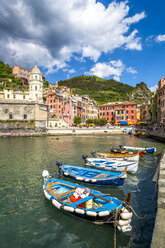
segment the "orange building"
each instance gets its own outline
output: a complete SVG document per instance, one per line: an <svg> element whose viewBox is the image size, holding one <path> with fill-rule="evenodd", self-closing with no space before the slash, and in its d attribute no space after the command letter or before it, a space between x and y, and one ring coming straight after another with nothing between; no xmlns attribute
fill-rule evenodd
<svg viewBox="0 0 165 248"><path fill-rule="evenodd" d="M25 78L29 80L30 76L30 73L31 71L22 67L16 65L16 66L13 67L12 73L13 73L15 77L21 78L21 77Z"/></svg>
<svg viewBox="0 0 165 248"><path fill-rule="evenodd" d="M132 121L130 122L136 123L137 121L137 116L136 111L137 105L136 103L128 102L111 102L113 103L109 103L102 105L99 106L99 118L104 118L108 121L106 122L111 122L115 123L119 121L125 120L126 121Z"/></svg>

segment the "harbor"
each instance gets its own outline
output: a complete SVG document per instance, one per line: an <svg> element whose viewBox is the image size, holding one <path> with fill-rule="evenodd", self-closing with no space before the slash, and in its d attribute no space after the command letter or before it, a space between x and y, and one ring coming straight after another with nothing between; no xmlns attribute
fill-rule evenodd
<svg viewBox="0 0 165 248"><path fill-rule="evenodd" d="M96 190L101 190L104 194L109 194L123 201L127 198L128 193L131 192L132 194L130 203L137 215L133 214L131 223L132 227L132 232L124 233L118 230L116 234L117 247L150 247L154 228L157 209L157 196L158 192L155 184L152 180L161 157L164 147L163 143L148 138L142 139L133 136L125 135L104 135L87 135L65 136L56 136L34 137L10 137L4 136L0 138L1 157L0 166L3 170L0 176L1 200L1 219L0 230L2 234L0 239L2 248L9 247L40 247L51 246L55 243L57 247L73 247L73 242L75 247L114 247L114 230L113 226L99 225L80 220L64 213L57 209L44 197L42 190L43 181L42 176L42 170L49 170L50 175L58 179L68 180L59 176L58 169L56 165L56 161L61 161L65 164L84 167L84 162L81 155L88 153L89 155L92 150L109 152L110 147L119 145L120 144L141 147L156 147L157 151L155 155L149 154L140 159L138 169L136 174L128 174L122 187L105 187L91 186ZM150 207L150 210L146 218L140 219L136 216L143 217Z"/></svg>

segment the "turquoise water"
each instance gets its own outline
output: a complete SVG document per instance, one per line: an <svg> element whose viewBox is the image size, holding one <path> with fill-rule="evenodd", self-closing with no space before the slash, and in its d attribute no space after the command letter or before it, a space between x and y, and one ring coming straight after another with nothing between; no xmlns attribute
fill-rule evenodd
<svg viewBox="0 0 165 248"><path fill-rule="evenodd" d="M0 229L0 248L7 248L45 247L68 248L74 247L89 248L113 247L113 227L106 225L97 225L77 219L61 212L52 205L44 196L42 192L43 181L41 176L44 169L48 169L51 176L59 178L56 161L59 160L66 164L83 165L82 154L89 154L93 150L104 152L108 152L110 147L121 144L148 147L155 146L158 150L157 155L158 155L164 150L164 144L150 139L142 139L125 135L115 136L80 136L74 137L70 136L55 138L57 137L1 137L0 140ZM148 155L139 163L139 168L137 174L128 176L123 187L118 188L112 187L97 187L97 189L123 200L127 197L128 192L132 192L131 204L137 213L142 217L149 208L155 187L151 178L156 169L159 156ZM141 220L134 215L132 222L133 230L129 233L122 233L117 230L117 247L150 247L156 211L156 201L157 195L156 193L148 217Z"/></svg>

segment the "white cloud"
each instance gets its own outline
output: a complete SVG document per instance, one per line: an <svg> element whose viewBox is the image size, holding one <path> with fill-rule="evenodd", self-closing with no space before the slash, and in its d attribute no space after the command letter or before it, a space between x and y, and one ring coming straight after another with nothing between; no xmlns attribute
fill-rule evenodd
<svg viewBox="0 0 165 248"><path fill-rule="evenodd" d="M39 66L43 66L47 69L47 73L51 73L60 69L65 68L72 57L81 57L82 61L84 57L88 57L95 62L97 62L102 53L112 52L114 49L123 47L127 49L138 50L142 50L141 38L137 36L138 30L130 31L131 24L137 23L146 16L144 12L138 13L129 18L129 8L128 1L120 2L112 1L107 8L99 2L96 3L96 0L47 0L49 1L41 0L17 0L14 6L12 0L7 1L1 1L0 16L0 59L9 64L19 64L23 66L32 67L37 60Z"/></svg>
<svg viewBox="0 0 165 248"><path fill-rule="evenodd" d="M84 73L90 75L95 75L99 77L103 78L111 76L114 76L114 79L118 81L120 81L120 77L125 67L122 62L123 61L117 60L119 61L112 61L108 63L101 63L99 62L94 65L90 70L91 71Z"/></svg>
<svg viewBox="0 0 165 248"><path fill-rule="evenodd" d="M160 42L165 41L165 34L163 35L159 35L156 37L156 41Z"/></svg>
<svg viewBox="0 0 165 248"><path fill-rule="evenodd" d="M151 92L155 92L158 87L158 84L155 84L155 85L149 88Z"/></svg>
<svg viewBox="0 0 165 248"><path fill-rule="evenodd" d="M75 70L74 69L70 69L68 72L71 74L75 73Z"/></svg>
<svg viewBox="0 0 165 248"><path fill-rule="evenodd" d="M131 67L129 67L127 68L127 72L128 72L132 74L136 74L138 72L136 70Z"/></svg>

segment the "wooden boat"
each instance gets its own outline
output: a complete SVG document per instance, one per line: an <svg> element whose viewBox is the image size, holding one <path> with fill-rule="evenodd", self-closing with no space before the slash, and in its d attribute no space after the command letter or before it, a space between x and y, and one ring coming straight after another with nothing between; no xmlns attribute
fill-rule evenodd
<svg viewBox="0 0 165 248"><path fill-rule="evenodd" d="M153 154L155 151L156 153L156 148L154 147L149 148L145 147L145 148L138 147L124 146L120 145L121 150L122 149L136 151L145 151L143 152Z"/></svg>
<svg viewBox="0 0 165 248"><path fill-rule="evenodd" d="M118 172L114 172L99 170L89 168L77 167L79 166L64 165L59 161L56 162L56 163L59 169L59 173L64 176L81 182L86 183L97 185L110 186L108 185L115 186L122 186L124 182L124 180L127 176L126 173L126 169L124 173Z"/></svg>
<svg viewBox="0 0 165 248"><path fill-rule="evenodd" d="M86 164L86 165L95 167L101 169L112 171L119 171L124 172L126 167L127 167L127 172L136 173L138 168L138 162L128 161L107 161L103 159L95 158L88 158L87 155L83 155L83 158Z"/></svg>
<svg viewBox="0 0 165 248"><path fill-rule="evenodd" d="M100 192L93 189L86 188L83 186L66 181L51 178L48 171L44 170L42 174L44 180L43 191L46 198L51 201L54 206L59 209L74 216L84 220L90 221L94 223L101 224L107 223L108 224L114 224L114 220L119 230L124 231L131 231L132 228L130 224L132 216L132 213L127 203L121 201L114 197L105 194ZM129 201L129 196L126 201ZM114 216L117 216L115 221Z"/></svg>
<svg viewBox="0 0 165 248"><path fill-rule="evenodd" d="M114 153L97 153L94 151L93 151L90 153L94 156L92 157L97 157L109 159L112 160L110 159L120 160L135 161L139 161L139 154L130 154Z"/></svg>
<svg viewBox="0 0 165 248"><path fill-rule="evenodd" d="M121 154L119 153L124 154L133 154L138 155L139 151L132 150L128 149L130 150L124 149L120 148L122 147L116 148L117 147L112 147L110 151L112 153L117 153Z"/></svg>

